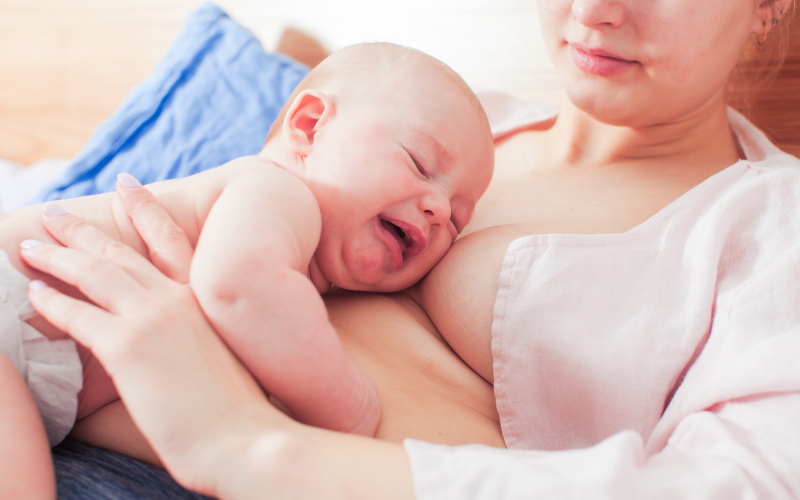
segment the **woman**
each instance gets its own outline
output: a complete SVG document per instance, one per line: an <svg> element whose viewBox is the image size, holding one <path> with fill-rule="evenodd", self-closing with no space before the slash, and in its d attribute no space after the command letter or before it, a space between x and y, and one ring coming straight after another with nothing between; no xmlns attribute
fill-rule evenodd
<svg viewBox="0 0 800 500"><path fill-rule="evenodd" d="M447 448L409 440L402 446L302 427L271 407L207 325L186 286L167 279L128 252L114 264L102 258L105 239L70 218L47 223L61 241L90 254L44 246L22 253L28 263L78 286L112 314L74 302L48 288L30 293L41 314L88 346L108 368L131 414L169 471L186 487L223 498L280 497L293 498L439 498L596 497L735 498L800 496L800 436L794 423L800 412L800 374L793 368L798 339L800 224L796 212L799 162L777 151L745 120L726 109L726 84L749 37L764 37L781 22L790 2L777 0L658 0L650 3L619 0L540 0L540 16L548 48L562 76L569 100L550 129L518 133L498 145L495 176L464 236L416 289L389 296L337 294L328 299L329 313L352 357L379 390L384 416L378 436L393 442L406 437L451 444L474 442L545 451L505 451L484 447ZM185 274L186 246L168 275ZM146 237L148 211L134 212ZM89 266L100 266L104 280L83 271ZM133 202L147 194L128 193Z"/></svg>

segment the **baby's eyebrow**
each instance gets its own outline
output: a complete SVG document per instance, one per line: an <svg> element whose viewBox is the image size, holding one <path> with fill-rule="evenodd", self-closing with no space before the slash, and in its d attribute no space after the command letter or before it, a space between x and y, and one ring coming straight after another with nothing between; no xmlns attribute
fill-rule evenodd
<svg viewBox="0 0 800 500"><path fill-rule="evenodd" d="M430 134L420 131L416 134L416 138L422 148L426 149L428 153L438 159L440 168L445 165L449 165L452 161L452 156L448 150L442 145L440 141Z"/></svg>

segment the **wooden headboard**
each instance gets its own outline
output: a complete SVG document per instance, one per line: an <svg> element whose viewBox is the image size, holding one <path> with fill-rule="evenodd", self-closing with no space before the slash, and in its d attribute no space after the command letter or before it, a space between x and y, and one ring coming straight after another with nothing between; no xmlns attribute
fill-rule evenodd
<svg viewBox="0 0 800 500"><path fill-rule="evenodd" d="M118 107L127 91L151 72L179 30L185 16L205 0L0 0L0 157L26 164L47 157L74 157L95 127ZM275 50L285 27L295 27L318 38L328 52L361 41L389 41L417 47L450 64L476 90L506 90L520 98L556 106L564 96L540 39L535 2L528 0L217 0L218 5L258 35L267 50ZM745 113L787 150L800 154L800 34L797 22L791 22L792 45L788 62L771 88L757 95ZM740 86L733 93L735 107L744 108Z"/></svg>
<svg viewBox="0 0 800 500"><path fill-rule="evenodd" d="M784 22L778 25L779 32L769 35L765 44L760 47L755 39L750 42L729 87L729 100L734 108L738 109L769 136L779 147L788 152L800 157L800 18L792 8ZM779 72L770 78L769 68L778 65L781 58L784 58ZM785 44L783 51L781 44Z"/></svg>
<svg viewBox="0 0 800 500"><path fill-rule="evenodd" d="M0 156L24 164L48 157L70 157L76 154L96 126L118 106L129 89L151 72L179 29L182 20L193 7L193 2L161 2L141 0L104 1L100 0L0 0Z"/></svg>

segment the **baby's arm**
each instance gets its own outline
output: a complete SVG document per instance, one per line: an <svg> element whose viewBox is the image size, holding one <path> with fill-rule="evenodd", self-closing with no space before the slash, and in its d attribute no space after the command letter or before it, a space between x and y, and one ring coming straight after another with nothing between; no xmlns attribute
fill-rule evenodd
<svg viewBox="0 0 800 500"><path fill-rule="evenodd" d="M263 159L250 157L236 160L242 172L225 185L205 220L191 267L190 282L202 308L223 339L248 368L266 391L285 404L300 421L312 425L345 432L373 435L379 419L379 401L373 387L346 354L329 320L320 294L306 275L308 264L317 246L321 223L318 205L310 191L300 180Z"/></svg>

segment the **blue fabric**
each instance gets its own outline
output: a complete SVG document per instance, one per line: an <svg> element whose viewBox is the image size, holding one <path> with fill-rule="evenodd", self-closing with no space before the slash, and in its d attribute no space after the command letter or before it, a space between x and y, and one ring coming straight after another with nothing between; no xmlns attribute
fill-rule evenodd
<svg viewBox="0 0 800 500"><path fill-rule="evenodd" d="M144 183L187 176L222 164L237 157L255 154L261 149L270 126L294 88L308 72L307 67L279 54L266 54L254 35L231 19L216 5L208 3L189 16L182 30L153 74L131 91L119 109L98 128L61 179L44 190L34 202L40 202L114 191L117 173L128 172Z"/></svg>
<svg viewBox="0 0 800 500"><path fill-rule="evenodd" d="M234 158L257 153L263 144L270 126L295 86L308 73L308 68L284 56L265 53L257 39L213 4L206 4L188 17L184 27L153 74L129 93L119 110L98 128L62 178L39 195L38 202L113 191L118 173L129 172L145 183L185 176L220 165ZM52 450L59 500L168 500L198 500L207 498L184 489L175 483L165 471L112 452L67 440Z"/></svg>
<svg viewBox="0 0 800 500"><path fill-rule="evenodd" d="M210 498L187 490L179 485L162 469L138 461L117 453L89 446L75 441L66 440L53 449L53 459L56 477L57 495L58 500L204 500Z"/></svg>

